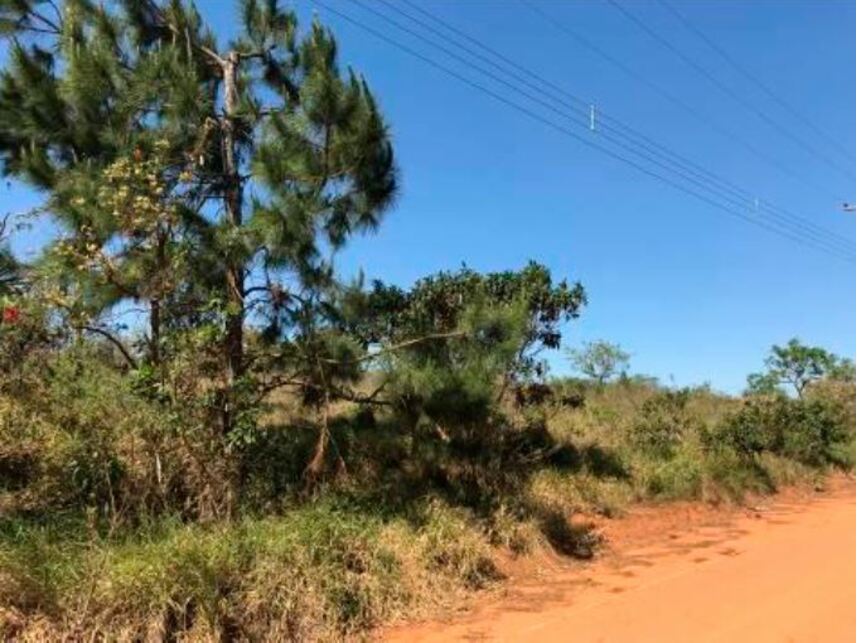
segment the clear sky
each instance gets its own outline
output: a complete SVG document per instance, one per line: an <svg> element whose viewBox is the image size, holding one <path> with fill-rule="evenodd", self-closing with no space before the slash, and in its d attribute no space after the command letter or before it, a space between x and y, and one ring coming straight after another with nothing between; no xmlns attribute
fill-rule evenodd
<svg viewBox="0 0 857 643"><path fill-rule="evenodd" d="M619 343L632 354L632 369L680 385L708 382L724 391L740 391L747 373L759 368L767 348L795 336L851 357L855 351L855 265L751 226L528 118L306 0L296 4L305 26L313 9L338 35L342 62L365 74L391 125L401 176L401 194L377 234L354 242L341 257L342 268L405 285L428 273L465 264L483 271L518 268L531 258L549 265L555 277L582 281L591 302L564 335L566 345L602 338ZM576 30L648 82L657 84L733 135L727 136L608 63L516 0L433 0L419 4L452 25L572 93L595 103L601 111L755 195L807 218L854 243L854 215L839 210L839 200L854 201L855 81L855 8L853 2L782 0L698 2L670 0L687 19L847 151L846 155L737 72L657 2L617 0L742 99L817 150L815 156L730 97L603 0L557 2L532 0L559 23ZM347 0L323 1L512 99L519 100L507 87L488 81ZM230 34L235 15L229 2L198 3L220 34ZM3 210L20 210L36 202L36 196L13 184L3 188ZM40 237L38 229L17 244L21 252L32 251ZM747 150L747 144L791 171L790 175ZM550 357L555 374L568 371L561 355ZM521 99L544 117L560 120L555 113ZM836 171L818 156L836 160L846 171ZM396 15L378 0L368 0L374 8Z"/></svg>

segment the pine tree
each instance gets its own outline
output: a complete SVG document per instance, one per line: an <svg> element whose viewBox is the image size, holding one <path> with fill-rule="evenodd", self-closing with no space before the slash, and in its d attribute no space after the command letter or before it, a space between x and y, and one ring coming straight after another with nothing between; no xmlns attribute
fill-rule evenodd
<svg viewBox="0 0 857 643"><path fill-rule="evenodd" d="M125 0L112 9L84 0L68 0L60 5L39 0L0 0L0 32L10 39L10 58L0 77L0 161L3 171L46 193L48 210L68 233L64 240L78 264L76 271L69 270L90 314L97 314L128 298L148 303L151 357L157 360L161 321L185 314L175 298L211 309L214 301L222 324L223 389L219 404L223 433L228 433L235 423L232 395L248 368L246 330L251 296L254 319L270 320L262 337L281 342L319 326L316 320L336 282L328 251L340 249L353 234L373 229L396 193L396 173L388 130L365 80L352 71L339 70L335 37L316 21L304 37L298 33L296 16L272 0L240 2L240 34L222 47L193 4L177 1ZM124 188L142 201L128 201L111 193ZM152 275L172 275L152 286ZM209 301L199 302L201 288ZM157 157L157 168L146 165Z"/></svg>

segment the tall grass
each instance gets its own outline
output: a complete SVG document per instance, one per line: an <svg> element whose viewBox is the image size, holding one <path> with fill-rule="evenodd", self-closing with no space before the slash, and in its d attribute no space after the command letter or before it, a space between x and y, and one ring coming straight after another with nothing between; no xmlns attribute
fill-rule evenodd
<svg viewBox="0 0 857 643"><path fill-rule="evenodd" d="M247 480L238 513L229 520L202 520L192 512L153 510L162 491L150 491L143 510L117 516L110 510L111 494L131 483L134 490L152 479L154 473L129 458L137 428L118 415L102 414L93 419L96 437L111 434L104 418L118 418L124 436L115 451L100 455L98 462L130 462L142 472L126 465L100 487L77 486L73 496L62 489L62 477L81 456L63 440L51 440L50 413L43 416L27 455L30 463L0 491L0 500L8 509L0 514L0 636L5 639L39 641L82 637L109 640L338 640L359 636L380 625L447 607L465 594L502 581L497 555L504 550L520 556L545 548L584 559L597 550L598 538L575 515L621 516L634 502L663 502L680 499L739 502L749 493L768 493L783 485L820 483L828 466L853 466L853 431L832 445L794 443L800 427L790 429L787 452L744 453L732 446L731 430L759 414L742 402L701 388L678 394L645 383L626 382L585 389L584 404L564 405L558 396L535 407L503 409L508 423L497 427L489 442L479 433L448 443L400 424L394 414L368 413L342 403L330 427L348 469L307 490L300 476L315 435L289 397L274 398L259 441L248 447L241 469ZM808 419L805 410L788 416L824 429L833 417L843 424L853 416L853 393L837 389L839 403ZM64 408L66 434L87 437L79 419L92 417L83 405ZM829 465L810 458L803 463L787 454L827 454ZM103 399L105 382L86 380ZM94 503L69 502L91 492ZM151 423L152 417L139 407L134 412ZM28 484L42 475L52 484ZM7 464L19 456L7 447Z"/></svg>
<svg viewBox="0 0 857 643"><path fill-rule="evenodd" d="M67 524L62 528L5 520L0 538L0 605L0 631L5 639L56 640L80 631L107 638L168 640L179 635L198 641L231 636L253 640L334 640L451 600L465 590L485 587L501 577L493 561L488 539L470 515L435 498L418 504L409 516L388 520L354 507L323 501L273 517L246 517L231 523L189 524L170 518L106 538L85 538L80 525Z"/></svg>

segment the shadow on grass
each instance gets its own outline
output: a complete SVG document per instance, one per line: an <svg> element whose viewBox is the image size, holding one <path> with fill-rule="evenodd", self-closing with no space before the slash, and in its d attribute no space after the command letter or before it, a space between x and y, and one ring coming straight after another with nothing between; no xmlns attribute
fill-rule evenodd
<svg viewBox="0 0 857 643"><path fill-rule="evenodd" d="M590 444L580 448L570 445L559 446L549 462L556 468L574 473L588 473L599 478L611 478L619 480L627 480L632 477L626 465L615 451L594 444Z"/></svg>
<svg viewBox="0 0 857 643"><path fill-rule="evenodd" d="M362 416L336 419L330 426L335 446L329 450L328 477L309 494L301 474L315 444L316 430L310 425L295 424L270 427L248 453L243 468L247 482L243 495L248 505L263 508L284 500L292 506L322 497L348 511L362 512L386 520L403 519L418 529L426 517L420 509L428 499L437 498L449 506L465 509L478 521L488 525L500 507L510 511L516 521L532 520L557 553L577 558L590 558L598 540L587 527L569 524L569 517L559 510L537 506L525 496L532 477L545 469L623 480L631 475L617 454L594 444L580 448L556 441L542 425L523 429L499 426L487 431L462 431L443 436L429 430L407 430L393 420ZM347 478L335 478L334 447L344 459L349 469Z"/></svg>

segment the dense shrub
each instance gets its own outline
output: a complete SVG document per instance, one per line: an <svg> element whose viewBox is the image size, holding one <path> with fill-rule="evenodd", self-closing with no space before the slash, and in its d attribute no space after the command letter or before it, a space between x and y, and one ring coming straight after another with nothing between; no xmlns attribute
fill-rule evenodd
<svg viewBox="0 0 857 643"><path fill-rule="evenodd" d="M729 416L709 437L709 444L713 446L728 446L744 456L752 456L767 452L781 455L812 466L819 466L830 463L842 463L842 450L852 440L853 430L844 421L843 411L835 400L817 398L805 400L791 399L782 395L755 397L748 399L739 411Z"/></svg>
<svg viewBox="0 0 857 643"><path fill-rule="evenodd" d="M678 453L675 457L656 463L646 470L645 486L647 494L654 497L664 499L692 499L700 497L703 490L704 474L702 458L694 457L693 453Z"/></svg>
<svg viewBox="0 0 857 643"><path fill-rule="evenodd" d="M694 419L686 410L691 394L689 388L676 391L664 390L644 402L639 415L632 429L631 440L635 445L652 454L662 456L670 456L686 434L697 428Z"/></svg>
<svg viewBox="0 0 857 643"><path fill-rule="evenodd" d="M97 347L82 345L52 355L50 359L33 359L20 365L20 377L27 381L26 391L18 390L14 394L0 390L0 487L15 495L18 508L37 509L72 507L91 507L113 513L132 504L138 507L150 503L148 492L157 489L155 466L149 437L158 431L162 421L153 407L133 393L130 380L108 364Z"/></svg>
<svg viewBox="0 0 857 643"><path fill-rule="evenodd" d="M729 448L719 448L710 451L705 455L704 466L706 482L705 494L714 500L725 499L735 501L741 501L747 493L769 493L776 490L776 482L770 474L763 460L750 459ZM796 478L787 482L797 482L801 480Z"/></svg>

